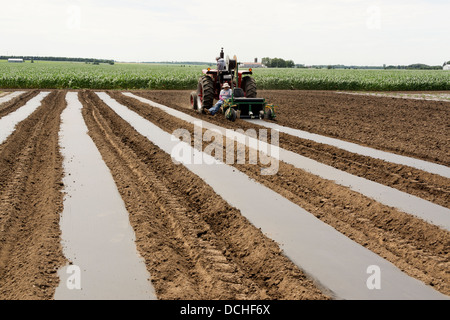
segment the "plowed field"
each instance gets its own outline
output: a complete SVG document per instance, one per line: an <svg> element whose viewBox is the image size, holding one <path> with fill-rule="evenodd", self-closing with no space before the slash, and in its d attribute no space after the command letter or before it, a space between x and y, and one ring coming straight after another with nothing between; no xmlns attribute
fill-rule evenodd
<svg viewBox="0 0 450 320"><path fill-rule="evenodd" d="M246 211L187 167L176 163L158 144L162 137L148 138L122 117L96 91L82 90L77 92L83 118L91 138L108 168L129 216L129 222L135 235L136 248L143 259L157 299L232 300L318 300L347 298L327 285L327 281L309 270L267 231L245 215ZM16 126L14 132L0 142L0 299L54 299L57 287L66 285L57 273L64 265L75 262L64 254L60 221L64 213L64 197L71 196L62 180L70 175L64 168L60 138L61 114L67 106L67 91L53 90L45 97L38 108ZM447 228L375 199L363 193L297 167L281 160L276 175L261 175L262 163L227 163L235 172L239 172L305 210L320 224L329 226L355 244L389 263L407 277L415 280L444 297L450 295L450 234ZM286 91L260 91L258 95L279 106L276 124L317 134L449 167L450 163L450 102L347 95L330 92ZM279 133L279 147L344 172L411 195L437 206L445 213L450 214L450 178L427 171L354 153L329 145ZM145 98L217 126L234 130L254 129L259 133L263 127L248 121L229 122L222 115L210 116L197 113L189 107L189 91L136 91L133 98L118 91L105 91L109 97L168 134L180 129L194 137L195 125L136 98ZM39 94L39 90L30 90L0 105L0 120L20 109ZM215 150L214 157L223 159L229 150ZM339 257L329 256L330 265L339 263ZM212 141L199 141L205 151ZM312 252L319 250L313 240L309 245ZM248 145L245 150L247 160L251 152ZM271 214L281 217L284 209ZM195 148L199 142L194 139L190 145ZM237 193L252 192L248 190L232 190Z"/></svg>

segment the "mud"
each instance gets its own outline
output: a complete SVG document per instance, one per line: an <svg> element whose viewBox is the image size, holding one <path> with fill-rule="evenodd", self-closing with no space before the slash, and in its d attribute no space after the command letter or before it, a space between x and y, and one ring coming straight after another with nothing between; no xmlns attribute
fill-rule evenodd
<svg viewBox="0 0 450 320"><path fill-rule="evenodd" d="M143 300L156 299L149 281L150 275L136 249L134 233L130 225L127 211L110 173L94 143L87 134L87 129L82 116L82 105L79 101L77 92L71 92L66 95L67 108L62 112L62 121L60 133L60 144L64 161L64 171L65 175L63 180L65 187L64 210L62 214L60 224L64 254L70 262L69 268L76 266L80 270L78 283L80 290L74 290L72 285L68 286L67 281L73 273L65 267L59 270L61 282L55 293L55 300L95 300L99 299L110 300Z"/></svg>
<svg viewBox="0 0 450 320"><path fill-rule="evenodd" d="M252 133L245 134L236 132L189 115L179 111L144 98L128 93L122 93L127 96L159 109L170 115L194 125L199 129L212 130L216 132L221 133L221 137L226 136L239 141L252 148L256 154L259 145L260 152L267 154L276 153L277 159L325 179L332 181L342 186L344 186L386 205L394 207L406 213L411 214L431 223L440 226L446 230L450 230L450 209L437 205L423 199L381 184L348 173L303 156L297 153L283 149L250 137L256 135L255 129ZM275 159L270 159L271 167L262 169L267 172L271 170L276 170L276 163ZM115 105L118 104L104 93L97 93ZM260 120L253 120L249 123L260 123ZM270 125L272 123L264 122Z"/></svg>
<svg viewBox="0 0 450 320"><path fill-rule="evenodd" d="M92 138L111 172L129 215L130 223L136 235L136 246L144 260L158 299L300 299L317 300L332 299L333 295L312 279L286 256L281 246L256 227L200 178L181 166L175 165L170 156L139 134L100 100L93 91L80 91L84 119ZM60 281L56 271L68 263L61 246L60 215L63 211L63 172L58 140L61 113L65 107L65 91L52 91L39 108L18 126L0 147L0 299L52 299ZM321 178L281 162L277 175L261 176L260 165L234 164L235 168L306 210L350 239L390 262L406 274L445 294L450 295L450 237L449 232ZM281 106L276 123L340 139L445 165L449 164L448 103L391 98L348 96L327 92L265 91L258 94ZM280 133L280 146L336 168L401 190L449 208L449 180L408 167L354 154L332 147ZM139 91L134 93L216 124L233 129L260 128L244 121L228 122L224 118L201 115L188 108L189 91ZM117 92L109 92L113 97L168 133L181 128L193 132L194 126ZM39 92L31 90L15 101L0 105L0 118L16 110Z"/></svg>
<svg viewBox="0 0 450 320"><path fill-rule="evenodd" d="M280 124L361 144L446 165L450 166L450 139L450 129L447 125L450 121L450 102L413 100L388 97L378 97L345 95L328 92L303 92L287 91L283 93L268 91L263 93L266 98L280 106L277 120Z"/></svg>
<svg viewBox="0 0 450 320"><path fill-rule="evenodd" d="M13 92L0 92L0 105L9 101L25 93L25 91L17 91Z"/></svg>
<svg viewBox="0 0 450 320"><path fill-rule="evenodd" d="M446 231L392 208L382 205L375 201L350 190L288 165L281 163L278 174L273 176L260 176L260 167L249 165L235 165L238 169L299 205L353 240L368 248L394 264L408 274L417 278L447 294L450 292L448 269L450 234ZM192 130L192 125L172 117L157 109L116 92L111 92L112 96L147 119L169 132L182 128ZM226 125L226 120L222 122L222 117L215 120ZM198 116L210 121L212 117ZM236 127L242 123L235 122ZM155 94L152 92L145 95Z"/></svg>
<svg viewBox="0 0 450 320"><path fill-rule="evenodd" d="M115 114L92 92L83 92L84 115L92 137L110 168L130 214L131 223L135 230L138 248L146 262L152 278L152 282L159 299L328 299L284 254L276 243L265 236L225 201L216 195L206 183L183 167L175 165L169 155L162 152L145 138L137 134L134 129Z"/></svg>
<svg viewBox="0 0 450 320"><path fill-rule="evenodd" d="M64 91L54 91L42 101L42 105L29 117L18 125L16 130L0 147L0 299L52 299L55 289L59 282L56 270L65 262L60 243L59 215L63 208L62 178L62 158L59 151L58 138L60 115L65 106ZM17 105L12 105L10 109L17 109ZM25 102L20 98L18 105Z"/></svg>
<svg viewBox="0 0 450 320"><path fill-rule="evenodd" d="M37 95L38 95L39 91L37 90L31 90L17 97L13 98L13 99L2 104L0 104L0 118L3 117L8 114L15 111L25 105L27 101L28 101Z"/></svg>
<svg viewBox="0 0 450 320"><path fill-rule="evenodd" d="M30 100L22 107L13 112L12 112L5 116L0 119L0 143L3 143L12 132L14 132L16 125L21 122L27 118L40 106L42 101L50 92L40 92L36 97Z"/></svg>
<svg viewBox="0 0 450 320"><path fill-rule="evenodd" d="M211 156L204 153L202 163L194 160L196 156L192 151L197 148L194 141L194 148L185 151L192 156L180 160L184 166L200 177L230 204L239 209L243 215L273 239L279 242L288 257L320 283L334 293L339 299L384 299L403 298L440 299L444 297L433 289L416 280L407 276L385 260L359 245L271 189L249 179L247 175L222 162L212 161ZM179 143L173 140L170 133L159 128L109 97L106 93L100 92L98 96L121 117L132 125L140 133L156 144L170 155ZM381 291L367 290L365 269L372 263L383 269L384 289ZM221 152L216 150L216 157Z"/></svg>
<svg viewBox="0 0 450 320"><path fill-rule="evenodd" d="M382 160L388 162L402 165L425 171L430 173L439 175L446 178L450 178L450 167L435 163L414 158L404 156L389 152L387 152L338 139L327 137L322 135L314 134L301 130L279 125L273 121L268 122L268 121L256 119L248 119L249 122L265 127L278 130L289 135L298 137L302 139L310 140L315 142L332 146L356 154Z"/></svg>
<svg viewBox="0 0 450 320"><path fill-rule="evenodd" d="M419 197L450 209L450 179L409 167L355 154L338 148L285 134L280 132L280 147L294 152L349 173L358 176L386 185ZM195 111L190 109L189 102L190 91L135 91L133 93L208 121L227 128L247 130L251 128L262 129L263 127L239 120L234 123L228 121L221 115L212 116L200 115ZM288 105L280 105L276 123L282 125L312 132L319 134L327 135L323 132L310 130L311 128L320 127L315 124L321 116L320 107L311 107L310 114L305 114L300 117L308 125L293 127L290 118L298 118L300 111L286 110ZM283 96L288 95L296 95L298 100L302 99L305 94L322 96L323 94L334 95L329 92L324 93L295 91L260 91L259 96L268 96L267 101L272 102L284 101ZM393 152L392 145L388 148L379 147L376 143L366 144L362 140L371 141L370 135L366 135L363 139L357 140L353 138L345 140L385 151ZM349 125L348 130L341 128L342 135L336 138L343 139L352 135L354 125ZM422 128L418 127L413 131L407 130L402 136L409 134L408 140L413 139ZM424 153L432 152L431 145L426 140L416 149L428 149ZM437 118L448 118L448 109L441 107L441 112ZM440 143L450 143L449 135L444 137L439 130ZM381 128L373 125L373 129L381 135L385 134ZM439 138L433 137L434 131L430 128L429 137L435 140ZM441 123L441 129L450 130L440 120L437 124ZM354 119L364 117L364 113L353 115ZM327 104L326 96L321 100L320 105ZM386 98L368 97L372 99L381 101ZM441 154L447 153L450 148L446 147ZM353 112L358 112L358 108L353 105ZM429 103L433 104L437 102L421 101L421 103ZM363 111L366 103L362 102L361 107ZM347 96L335 93L335 97ZM347 120L351 124L351 114ZM342 114L345 115L345 110L341 110ZM431 160L426 158L420 158L424 160ZM400 99L391 98L395 101ZM386 114L381 117L388 117Z"/></svg>

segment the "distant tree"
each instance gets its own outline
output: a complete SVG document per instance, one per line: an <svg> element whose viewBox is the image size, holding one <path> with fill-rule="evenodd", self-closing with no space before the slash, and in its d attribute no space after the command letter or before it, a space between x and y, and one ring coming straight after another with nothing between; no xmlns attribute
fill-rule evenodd
<svg viewBox="0 0 450 320"><path fill-rule="evenodd" d="M28 60L43 61L59 61L78 62L82 62L91 63L95 62L102 63L107 63L114 64L114 60L101 59L83 58L79 58L57 57L46 57L26 56L0 56L1 60L5 59L6 60L10 58L16 58L23 59L24 61Z"/></svg>
<svg viewBox="0 0 450 320"><path fill-rule="evenodd" d="M264 57L263 59L262 57L261 63L264 65L268 67L271 67L271 59L268 57Z"/></svg>
<svg viewBox="0 0 450 320"><path fill-rule="evenodd" d="M261 61L263 62L261 63L269 68L291 68L295 67L295 65L294 61L290 60L287 61L281 58L275 58L264 57Z"/></svg>

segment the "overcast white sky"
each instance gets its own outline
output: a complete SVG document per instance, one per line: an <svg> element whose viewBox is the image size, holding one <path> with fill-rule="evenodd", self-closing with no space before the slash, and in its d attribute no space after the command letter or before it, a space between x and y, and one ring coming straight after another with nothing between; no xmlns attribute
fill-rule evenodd
<svg viewBox="0 0 450 320"><path fill-rule="evenodd" d="M450 0L366 0L228 0L224 1L208 0L46 0L0 0L0 55L60 56L113 59L120 61L213 61L223 46L226 55L236 56L242 62L264 57L277 57L303 64L390 65L420 63L439 65L450 59Z"/></svg>

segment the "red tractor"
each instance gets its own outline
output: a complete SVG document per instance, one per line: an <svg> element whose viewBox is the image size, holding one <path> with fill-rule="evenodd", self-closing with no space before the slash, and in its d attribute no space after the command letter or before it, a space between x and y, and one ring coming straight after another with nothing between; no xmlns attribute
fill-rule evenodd
<svg viewBox="0 0 450 320"><path fill-rule="evenodd" d="M266 105L265 99L257 98L257 91L255 79L249 76L253 74L251 69L243 71L238 71L238 65L236 55L232 60L228 56L224 59L223 47L217 60L217 69L210 68L202 70L203 75L199 79L196 91L191 92L190 99L191 107L195 110L202 112L205 108L209 109L214 105L214 101L219 99L220 92L224 83L228 83L232 89L232 98L224 106L223 111L228 119L233 121L238 117L246 118L265 117L269 113L268 117L274 118L274 110L273 106Z"/></svg>

